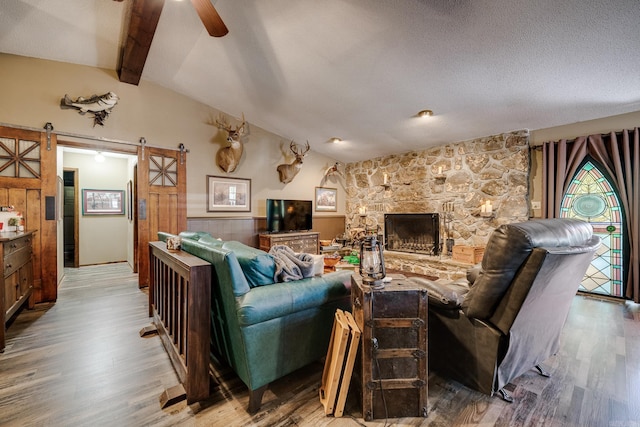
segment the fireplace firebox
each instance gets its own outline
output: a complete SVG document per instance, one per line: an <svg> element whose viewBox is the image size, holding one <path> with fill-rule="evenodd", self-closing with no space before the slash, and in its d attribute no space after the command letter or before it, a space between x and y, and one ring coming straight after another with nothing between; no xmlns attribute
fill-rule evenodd
<svg viewBox="0 0 640 427"><path fill-rule="evenodd" d="M402 213L400 214L384 214L384 227L385 249L393 251L438 255L441 251L440 236L439 213Z"/></svg>

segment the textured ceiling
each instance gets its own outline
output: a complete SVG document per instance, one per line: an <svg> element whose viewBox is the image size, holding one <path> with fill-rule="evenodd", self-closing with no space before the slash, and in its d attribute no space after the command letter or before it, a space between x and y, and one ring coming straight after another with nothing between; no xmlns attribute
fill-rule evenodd
<svg viewBox="0 0 640 427"><path fill-rule="evenodd" d="M142 77L237 117L243 113L249 122L288 139L310 142L313 150L343 161L360 160L519 129L535 130L640 110L640 7L637 0L250 0L213 0L230 33L222 38L210 38L189 1L166 0ZM131 0L2 0L0 7L0 52L100 67L117 70ZM417 119L414 114L425 108L435 111L430 119ZM327 142L333 135L346 140L339 145Z"/></svg>

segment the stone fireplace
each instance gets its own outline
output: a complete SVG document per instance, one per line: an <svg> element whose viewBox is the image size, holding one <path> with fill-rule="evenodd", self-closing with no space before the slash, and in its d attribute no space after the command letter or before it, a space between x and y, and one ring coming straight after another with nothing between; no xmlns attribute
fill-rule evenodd
<svg viewBox="0 0 640 427"><path fill-rule="evenodd" d="M385 249L391 251L433 255L438 255L441 251L440 236L439 213L397 213L397 214L384 214L384 235Z"/></svg>
<svg viewBox="0 0 640 427"><path fill-rule="evenodd" d="M505 223L526 221L530 217L528 204L530 172L529 131L521 130L404 153L385 156L348 164L345 168L345 188L347 193L346 214L346 226L351 229L378 230L384 228L388 235L387 214L434 212L439 214L440 232L429 238L420 236L411 228L393 232L404 237L407 252L399 248L394 236L387 236L385 262L389 269L411 272L444 278L464 277L467 266L454 261L439 247L445 235L456 245L484 246L494 229ZM488 200L494 208L490 216L484 215L481 208ZM429 251L436 246L438 254L431 255ZM443 226L445 215L447 219L446 232Z"/></svg>

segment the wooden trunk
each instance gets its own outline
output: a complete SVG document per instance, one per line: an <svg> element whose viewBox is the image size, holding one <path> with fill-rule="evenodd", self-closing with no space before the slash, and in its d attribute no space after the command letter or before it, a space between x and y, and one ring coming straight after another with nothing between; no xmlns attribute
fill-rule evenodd
<svg viewBox="0 0 640 427"><path fill-rule="evenodd" d="M374 419L402 417L427 417L428 371L427 344L427 290L405 279L396 279L386 284L383 289L373 290L363 284L360 276L353 274L352 279L352 310L356 323L362 332L360 350L355 371L353 384L362 398L362 406L363 418L367 421Z"/></svg>

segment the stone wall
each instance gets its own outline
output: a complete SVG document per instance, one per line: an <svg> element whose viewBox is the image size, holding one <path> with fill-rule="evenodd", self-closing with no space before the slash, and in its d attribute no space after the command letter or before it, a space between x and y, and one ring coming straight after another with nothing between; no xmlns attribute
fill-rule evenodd
<svg viewBox="0 0 640 427"><path fill-rule="evenodd" d="M453 207L453 213L449 214L451 219L451 236L456 244L475 245L485 245L489 235L498 226L504 223L526 221L529 216L529 179L530 171L529 132L525 130L497 135L411 152L347 164L346 169L347 202L346 206L347 228L351 230L363 228L383 230L384 213L441 213L441 240L445 239L446 233L442 224L443 204L450 203ZM490 217L481 217L481 205L488 200L492 201L493 213ZM363 208L367 211L365 216L360 215ZM385 173L388 181L385 186Z"/></svg>

